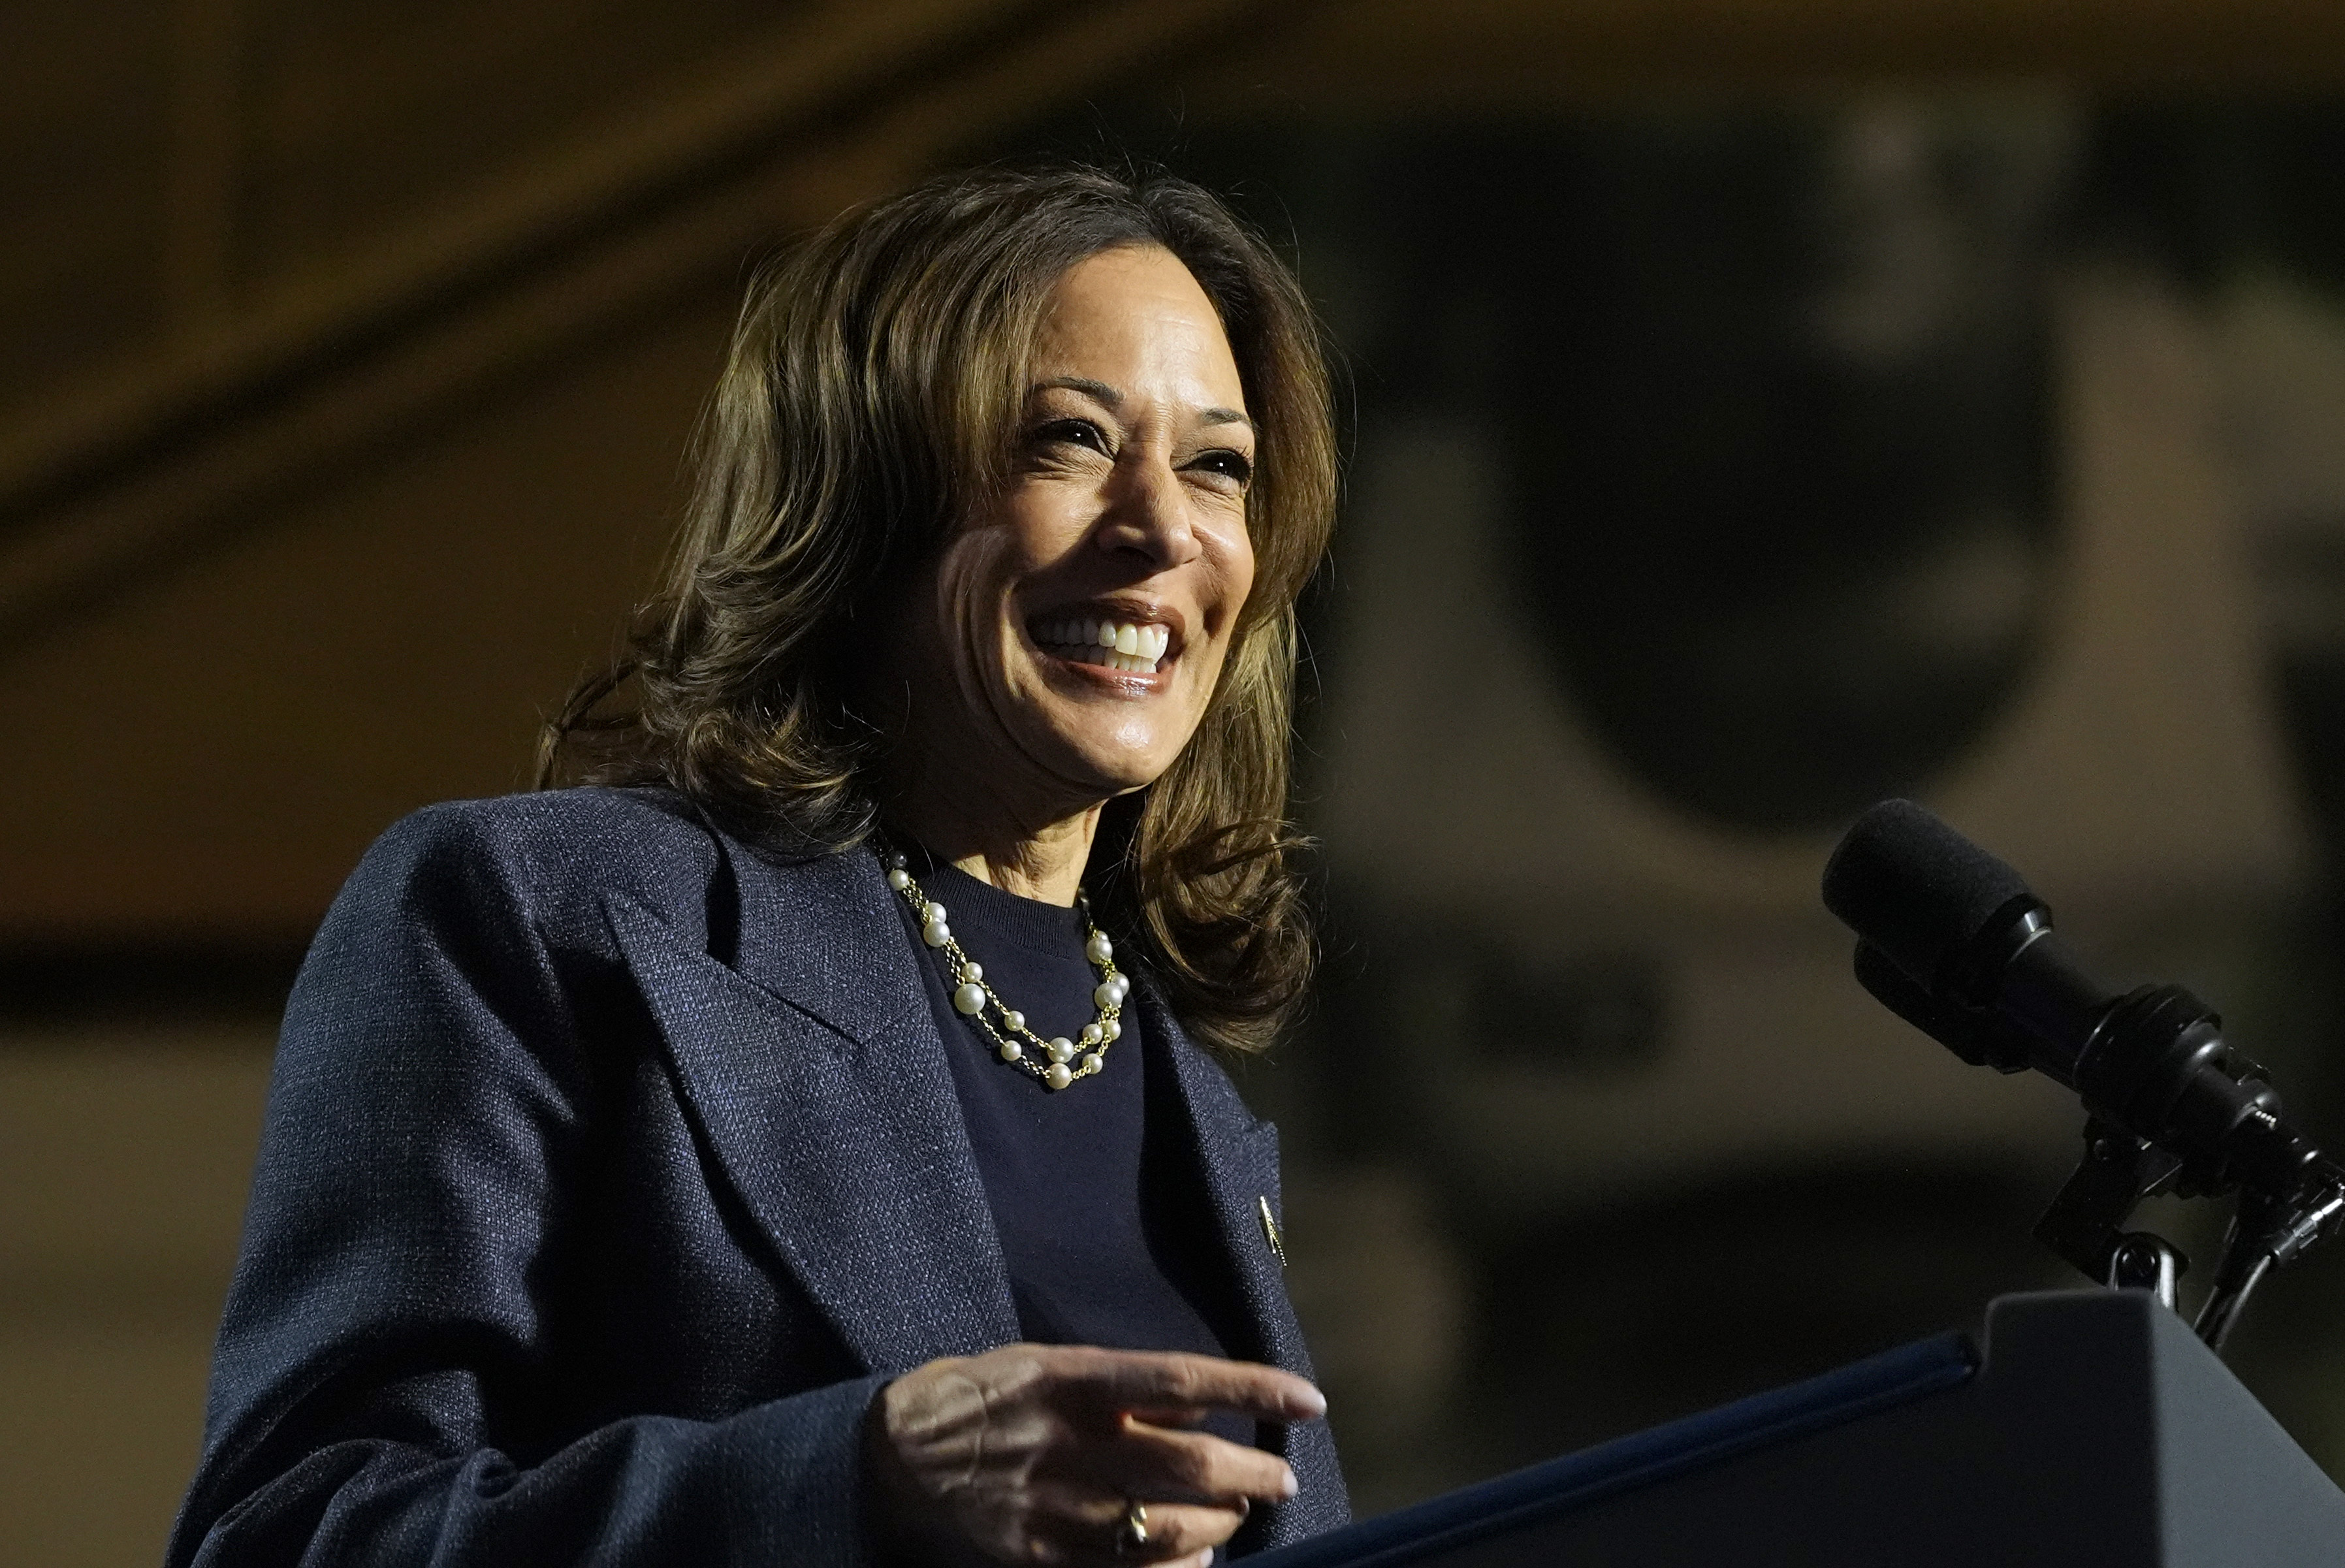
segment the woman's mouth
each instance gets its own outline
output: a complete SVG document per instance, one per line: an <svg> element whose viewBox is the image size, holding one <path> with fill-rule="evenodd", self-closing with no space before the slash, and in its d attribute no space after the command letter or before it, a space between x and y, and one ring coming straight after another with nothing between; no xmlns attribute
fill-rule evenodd
<svg viewBox="0 0 2345 1568"><path fill-rule="evenodd" d="M1156 673L1171 645L1171 627L1162 624L1072 616L1036 622L1030 629L1035 642L1043 651L1073 662L1088 664L1120 672L1142 675Z"/></svg>

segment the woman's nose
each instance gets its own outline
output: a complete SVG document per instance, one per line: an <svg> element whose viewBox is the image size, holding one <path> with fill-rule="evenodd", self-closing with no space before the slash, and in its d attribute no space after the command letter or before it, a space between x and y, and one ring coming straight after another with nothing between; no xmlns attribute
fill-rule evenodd
<svg viewBox="0 0 2345 1568"><path fill-rule="evenodd" d="M1165 459L1150 454L1118 473L1110 504L1095 537L1102 547L1112 552L1131 552L1145 555L1156 571L1180 565L1198 558L1203 549L1195 532L1189 502L1178 474Z"/></svg>

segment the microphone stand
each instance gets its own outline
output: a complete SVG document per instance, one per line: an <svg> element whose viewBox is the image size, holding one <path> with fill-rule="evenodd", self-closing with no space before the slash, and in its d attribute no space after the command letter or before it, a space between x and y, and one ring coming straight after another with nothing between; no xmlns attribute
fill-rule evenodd
<svg viewBox="0 0 2345 1568"><path fill-rule="evenodd" d="M2081 1272L2113 1288L2147 1288L2155 1290L2163 1305L2178 1310L2176 1283L2190 1264L2187 1256L2172 1243L2150 1232L2122 1228L2139 1203L2175 1188L2184 1162L2096 1112L2086 1124L2086 1156L2037 1223L2035 1237Z"/></svg>
<svg viewBox="0 0 2345 1568"><path fill-rule="evenodd" d="M2151 1288L2162 1305L2179 1312L2178 1279L2189 1267L2186 1254L2156 1233L2123 1229L2139 1202L2172 1190L2185 1196L2221 1196L2222 1186L2194 1182L2185 1161L2096 1112L2085 1127L2086 1155L2035 1228L2037 1238L2080 1271L2113 1288ZM2276 1265L2287 1264L2345 1225L2345 1170L2323 1158L2295 1190L2281 1196L2242 1187L2208 1292L2192 1325L2208 1348L2220 1352L2251 1294Z"/></svg>

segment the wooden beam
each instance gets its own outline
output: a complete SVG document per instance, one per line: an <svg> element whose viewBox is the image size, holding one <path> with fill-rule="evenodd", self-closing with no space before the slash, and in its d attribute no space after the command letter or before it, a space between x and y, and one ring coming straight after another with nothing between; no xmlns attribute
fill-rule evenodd
<svg viewBox="0 0 2345 1568"><path fill-rule="evenodd" d="M1001 20L1006 0L917 0L898 5L827 5L676 97L611 127L601 137L516 170L436 219L414 225L358 261L291 281L199 351L132 371L0 433L0 518L88 472L106 469L179 424L239 404L257 389L408 319L608 223L612 213L690 182L717 158L800 130L807 121L884 87L888 77ZM235 173L220 167L232 132L221 127L234 87L232 0L183 0L179 160L174 205L175 250L201 252L218 243Z"/></svg>
<svg viewBox="0 0 2345 1568"><path fill-rule="evenodd" d="M410 238L361 276L324 279L282 301L221 348L67 409L0 446L0 653L254 524L274 495L313 481L472 393L738 269L755 250L1071 101L1201 27L1244 19L1245 0L1137 0L1010 5L992 0L927 0L916 5L825 7L825 31L777 43L654 118Z"/></svg>

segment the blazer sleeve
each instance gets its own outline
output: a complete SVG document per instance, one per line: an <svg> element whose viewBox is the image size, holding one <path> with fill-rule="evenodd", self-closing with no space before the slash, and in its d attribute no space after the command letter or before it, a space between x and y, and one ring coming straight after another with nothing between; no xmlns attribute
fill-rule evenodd
<svg viewBox="0 0 2345 1568"><path fill-rule="evenodd" d="M244 1238L216 1354L202 1459L168 1552L171 1568L285 1564L391 1565L724 1563L859 1563L865 1557L859 1513L859 1430L880 1377L822 1387L708 1422L642 1415L555 1443L543 1414L553 1323L541 1294L550 1258L571 1224L564 1172L581 1154L590 1087L579 1008L530 905L533 877L513 837L480 809L457 805L411 817L374 847L333 906L296 983L282 1029Z"/></svg>

